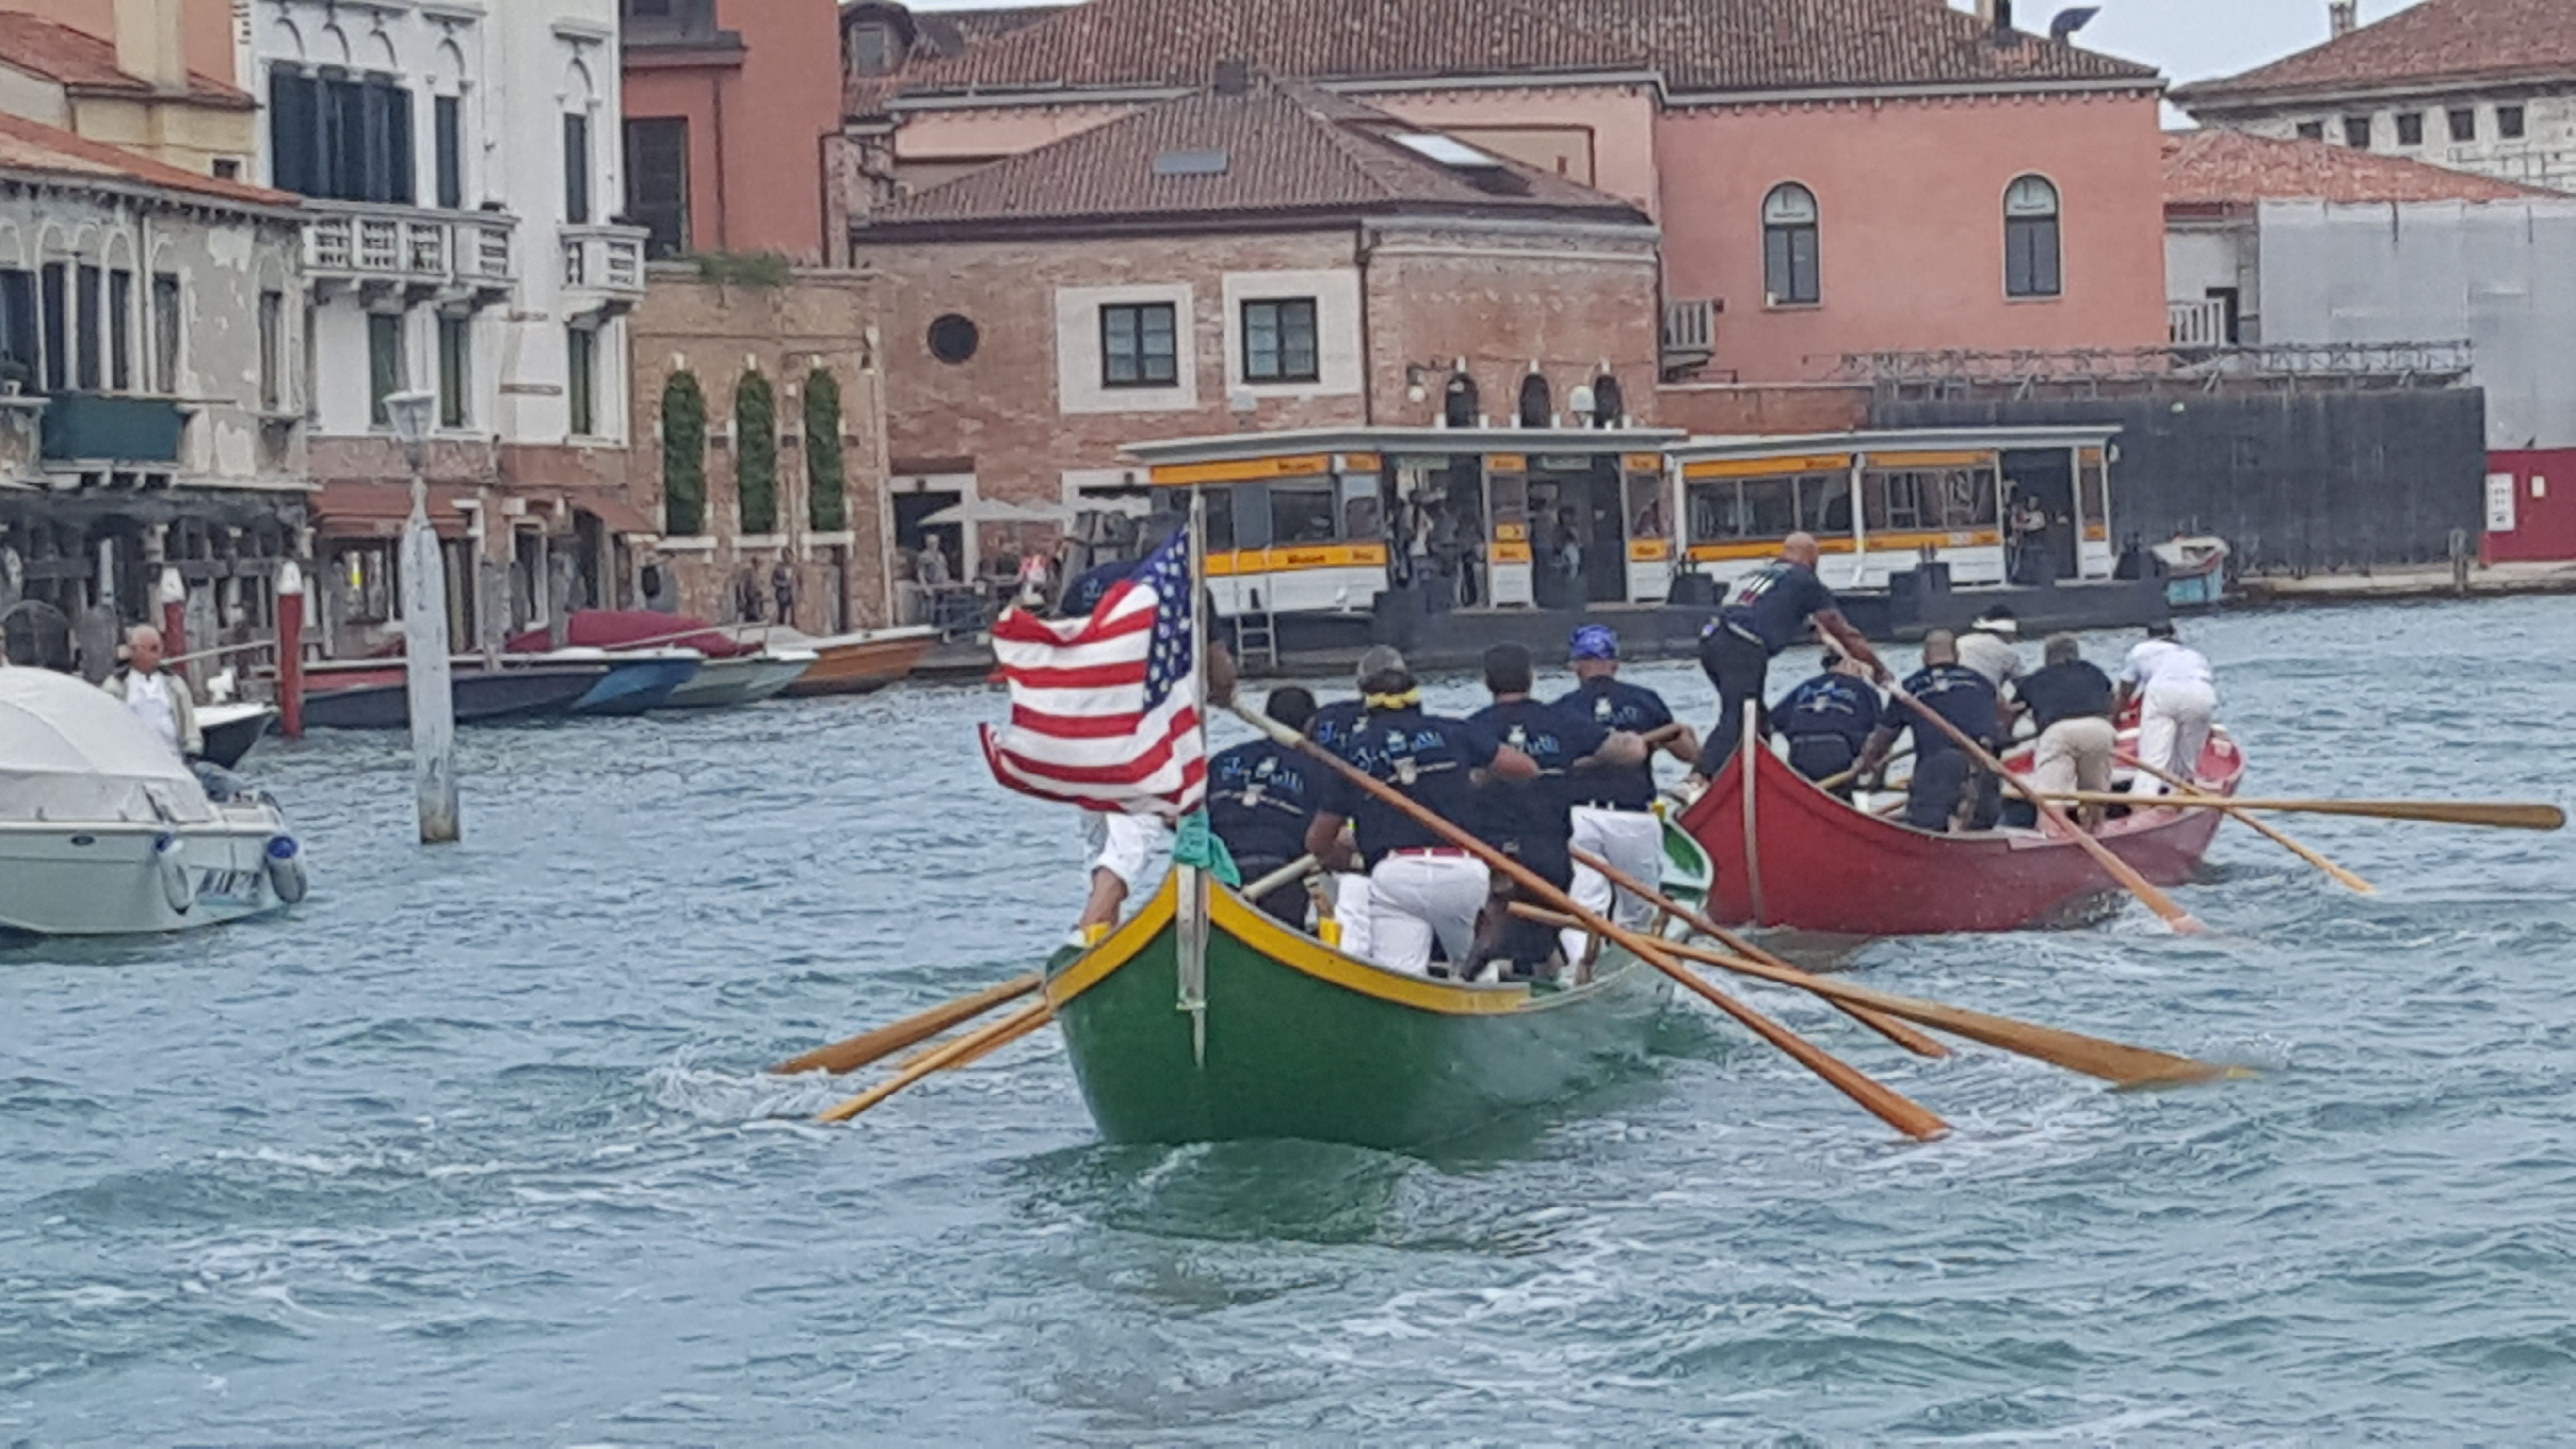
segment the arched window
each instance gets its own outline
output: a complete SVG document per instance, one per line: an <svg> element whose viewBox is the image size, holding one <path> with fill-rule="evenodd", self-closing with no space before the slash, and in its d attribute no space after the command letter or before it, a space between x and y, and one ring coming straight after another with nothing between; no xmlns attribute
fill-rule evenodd
<svg viewBox="0 0 2576 1449"><path fill-rule="evenodd" d="M1479 393L1473 378L1462 372L1453 375L1446 384L1443 406L1443 421L1445 426L1453 428L1472 428L1478 425Z"/></svg>
<svg viewBox="0 0 2576 1449"><path fill-rule="evenodd" d="M1526 428L1543 428L1551 426L1552 394L1549 383L1543 375L1534 372L1525 375L1519 390L1517 413L1519 425Z"/></svg>
<svg viewBox="0 0 2576 1449"><path fill-rule="evenodd" d="M1813 192L1797 183L1784 183L1771 190L1763 205L1766 292L1769 306L1818 304L1821 297L1819 225L1819 208Z"/></svg>
<svg viewBox="0 0 2576 1449"><path fill-rule="evenodd" d="M2017 298L2055 297L2062 293L2058 191L2052 183L2038 175L2025 175L2012 182L2005 195L2005 253L2007 296Z"/></svg>

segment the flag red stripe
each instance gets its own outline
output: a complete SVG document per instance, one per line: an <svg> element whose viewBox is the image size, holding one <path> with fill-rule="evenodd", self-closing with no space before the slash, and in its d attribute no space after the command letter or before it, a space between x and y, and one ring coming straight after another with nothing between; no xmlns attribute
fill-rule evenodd
<svg viewBox="0 0 2576 1449"><path fill-rule="evenodd" d="M1047 623L1020 609L1007 610L994 624L992 633L997 640L1056 648L1095 643L1149 631L1157 618L1154 610L1139 609L1121 617L1111 617L1111 604L1106 600L1081 629L1069 635L1060 634Z"/></svg>
<svg viewBox="0 0 2576 1449"><path fill-rule="evenodd" d="M1166 735L1123 764L1108 766L1075 766L1056 763L998 746L1003 758L1031 774L1071 784L1134 784L1156 773L1171 763L1175 741L1195 731L1199 725L1194 711L1185 710L1175 717Z"/></svg>
<svg viewBox="0 0 2576 1449"><path fill-rule="evenodd" d="M1069 739L1100 739L1132 734L1146 717L1142 711L1115 715L1085 716L1053 714L1014 704L1011 714L1011 727L1054 738Z"/></svg>
<svg viewBox="0 0 2576 1449"><path fill-rule="evenodd" d="M1003 672L1009 684L1034 689L1063 689L1096 688L1143 684L1147 674L1147 663L1140 659L1133 662L1072 668L1055 668L1039 666L1004 666Z"/></svg>
<svg viewBox="0 0 2576 1449"><path fill-rule="evenodd" d="M990 770L996 781L1015 791L1036 798L1075 805L1105 813L1122 813L1135 800L1148 798L1168 802L1178 809L1189 809L1202 796L1208 762L1202 757L1190 761L1182 766L1182 784L1177 792L1133 792L1116 797L1087 794L1073 789L1052 789L1045 783L1020 774L1019 758L1001 748L997 733L989 726L979 726L979 739Z"/></svg>

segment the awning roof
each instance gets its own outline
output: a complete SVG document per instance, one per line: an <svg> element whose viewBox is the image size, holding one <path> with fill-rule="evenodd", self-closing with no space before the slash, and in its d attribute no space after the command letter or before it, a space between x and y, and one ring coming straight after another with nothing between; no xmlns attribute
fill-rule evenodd
<svg viewBox="0 0 2576 1449"><path fill-rule="evenodd" d="M350 480L326 482L309 507L318 533L325 539L398 539L411 509L409 484ZM468 521L459 503L473 501L477 494L473 488L433 484L428 486L427 513L434 530L441 538L460 539L468 535Z"/></svg>

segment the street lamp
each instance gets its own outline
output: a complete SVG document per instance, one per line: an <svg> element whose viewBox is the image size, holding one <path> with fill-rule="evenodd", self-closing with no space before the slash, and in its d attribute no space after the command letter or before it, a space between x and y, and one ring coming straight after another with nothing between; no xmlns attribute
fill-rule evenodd
<svg viewBox="0 0 2576 1449"><path fill-rule="evenodd" d="M417 484L424 467L425 449L435 395L427 391L415 390L390 394L383 401L390 428L404 449L408 466Z"/></svg>

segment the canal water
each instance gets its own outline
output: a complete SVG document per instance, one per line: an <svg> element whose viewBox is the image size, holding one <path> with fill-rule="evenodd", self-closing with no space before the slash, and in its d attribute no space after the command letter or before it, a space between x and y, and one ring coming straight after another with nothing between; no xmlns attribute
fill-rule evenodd
<svg viewBox="0 0 2576 1449"><path fill-rule="evenodd" d="M2561 1436L2576 1378L2576 918L2568 838L2310 818L2284 823L2383 888L2348 896L2262 839L2230 829L2186 902L2223 934L2179 941L2133 907L2071 931L1873 944L1847 959L1864 982L2264 1068L2258 1081L2135 1095L1972 1046L1939 1064L1904 1057L1804 999L1755 987L1746 995L1954 1122L1949 1140L1907 1145L1775 1053L1678 1008L1651 1071L1560 1111L1421 1158L1296 1143L1114 1150L1096 1142L1051 1032L835 1130L801 1120L848 1088L760 1076L762 1064L1026 969L1064 933L1081 893L1074 820L993 787L970 737L996 693L912 686L864 700L778 703L731 714L466 732L464 846L414 847L400 741L348 735L266 745L252 760L308 840L318 892L284 918L162 940L0 949L0 1441L46 1444L1442 1441L2515 1442ZM2263 793L2569 798L2576 600L2242 614L2186 626L2219 663L2224 706ZM1712 696L1691 670L1638 670L1699 717Z"/></svg>

